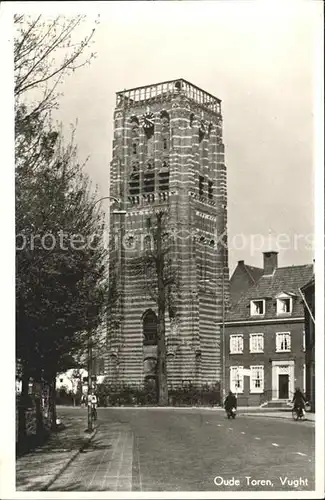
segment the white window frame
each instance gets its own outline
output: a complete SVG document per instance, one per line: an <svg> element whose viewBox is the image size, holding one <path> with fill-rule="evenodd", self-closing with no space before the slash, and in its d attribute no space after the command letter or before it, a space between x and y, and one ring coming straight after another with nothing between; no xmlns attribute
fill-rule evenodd
<svg viewBox="0 0 325 500"><path fill-rule="evenodd" d="M250 315L253 316L264 316L265 314L265 299L258 299L254 300L251 300L250 303ZM257 302L262 302L263 304L263 313L258 313L254 312L254 303L256 303Z"/></svg>
<svg viewBox="0 0 325 500"><path fill-rule="evenodd" d="M302 345L303 352L306 352L306 333L304 328L303 330Z"/></svg>
<svg viewBox="0 0 325 500"><path fill-rule="evenodd" d="M276 299L276 311L277 315L288 315L292 314L292 298L290 297L280 297ZM290 310L288 311L281 311L280 312L279 307L282 301L289 300L290 308Z"/></svg>
<svg viewBox="0 0 325 500"><path fill-rule="evenodd" d="M250 353L263 353L264 351L264 333L250 333L249 340L249 349ZM256 348L255 350L253 347L253 339L257 337L258 338L259 336L262 340L262 348L260 349ZM259 343L257 339L257 344Z"/></svg>
<svg viewBox="0 0 325 500"><path fill-rule="evenodd" d="M244 348L244 341L243 334L231 334L229 337L229 353L232 354L243 354ZM241 349L240 347L236 350L232 344L232 340L235 338L241 339L241 343L240 341L239 344L241 344ZM236 344L238 345L238 343Z"/></svg>
<svg viewBox="0 0 325 500"><path fill-rule="evenodd" d="M244 376L242 371L244 367L242 366L230 366L230 389L233 393L238 394L240 394L244 392ZM239 386L237 387L236 381L238 383L239 381Z"/></svg>
<svg viewBox="0 0 325 500"><path fill-rule="evenodd" d="M276 352L291 352L291 332L276 332ZM285 349L280 347L280 344L283 342L279 340L280 338L280 336L285 336L283 335L289 336L289 348ZM283 341L284 343L284 339L283 337Z"/></svg>
<svg viewBox="0 0 325 500"><path fill-rule="evenodd" d="M264 392L264 365L251 365L250 368L251 372L250 379L250 393L259 393L259 394ZM260 379L260 386L255 387L255 382ZM259 376L255 375L257 376L254 377L254 373L261 375Z"/></svg>

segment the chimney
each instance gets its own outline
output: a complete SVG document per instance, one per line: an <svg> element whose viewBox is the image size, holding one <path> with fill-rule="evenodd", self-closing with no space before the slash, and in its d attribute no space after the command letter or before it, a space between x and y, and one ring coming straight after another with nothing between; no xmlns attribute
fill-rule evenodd
<svg viewBox="0 0 325 500"><path fill-rule="evenodd" d="M264 270L263 274L266 275L272 275L277 268L278 266L278 252L274 251L270 251L268 252L263 252L264 260Z"/></svg>

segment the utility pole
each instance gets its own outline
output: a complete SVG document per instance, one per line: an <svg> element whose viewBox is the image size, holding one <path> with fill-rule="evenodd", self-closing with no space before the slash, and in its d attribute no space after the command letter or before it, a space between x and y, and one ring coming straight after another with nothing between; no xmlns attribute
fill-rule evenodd
<svg viewBox="0 0 325 500"><path fill-rule="evenodd" d="M88 408L87 412L88 420L87 432L92 432L93 428L92 407L90 397L92 393L92 388L93 366L93 361L92 338L92 332L90 331L88 332L87 351L88 378L87 404L87 408ZM119 199L113 196L106 196L99 199L94 203L93 208L104 199L108 199L112 200L116 203L120 203ZM118 215L125 215L127 211L123 210L114 210L111 214Z"/></svg>
<svg viewBox="0 0 325 500"><path fill-rule="evenodd" d="M223 395L222 404L225 399L226 395L225 385L226 381L225 359L226 361L225 348L225 306L224 279L224 266L223 264L222 273L222 393Z"/></svg>

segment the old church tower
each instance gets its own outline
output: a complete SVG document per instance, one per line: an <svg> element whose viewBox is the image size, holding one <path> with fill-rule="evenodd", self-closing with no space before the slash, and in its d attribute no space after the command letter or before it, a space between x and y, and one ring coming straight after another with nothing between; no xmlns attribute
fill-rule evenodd
<svg viewBox="0 0 325 500"><path fill-rule="evenodd" d="M157 302L148 288L147 278L136 273L130 264L145 251L146 241L144 237L149 223L159 211L166 211L165 231L172 230L174 237L171 255L176 291L173 297L175 315L166 314L166 336L168 385L173 388L190 382L198 386L213 384L222 379L222 333L220 325L228 294L227 215L226 171L222 133L221 100L184 80L180 79L118 92L114 117L113 153L110 176L110 194L121 201L111 206L110 225L112 247L110 254L110 284L114 283L117 298L109 315L106 372L110 381L116 383L140 385L155 377L157 342ZM125 211L125 215L114 215L116 208Z"/></svg>

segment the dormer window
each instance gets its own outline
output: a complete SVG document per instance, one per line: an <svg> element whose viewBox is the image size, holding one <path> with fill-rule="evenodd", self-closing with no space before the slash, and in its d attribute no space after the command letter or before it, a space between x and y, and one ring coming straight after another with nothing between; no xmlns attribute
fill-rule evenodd
<svg viewBox="0 0 325 500"><path fill-rule="evenodd" d="M276 303L277 313L278 315L285 314L291 314L292 310L292 298L278 298Z"/></svg>
<svg viewBox="0 0 325 500"><path fill-rule="evenodd" d="M261 316L265 314L265 300L261 299L263 300L252 300L250 303L250 312L251 316Z"/></svg>

